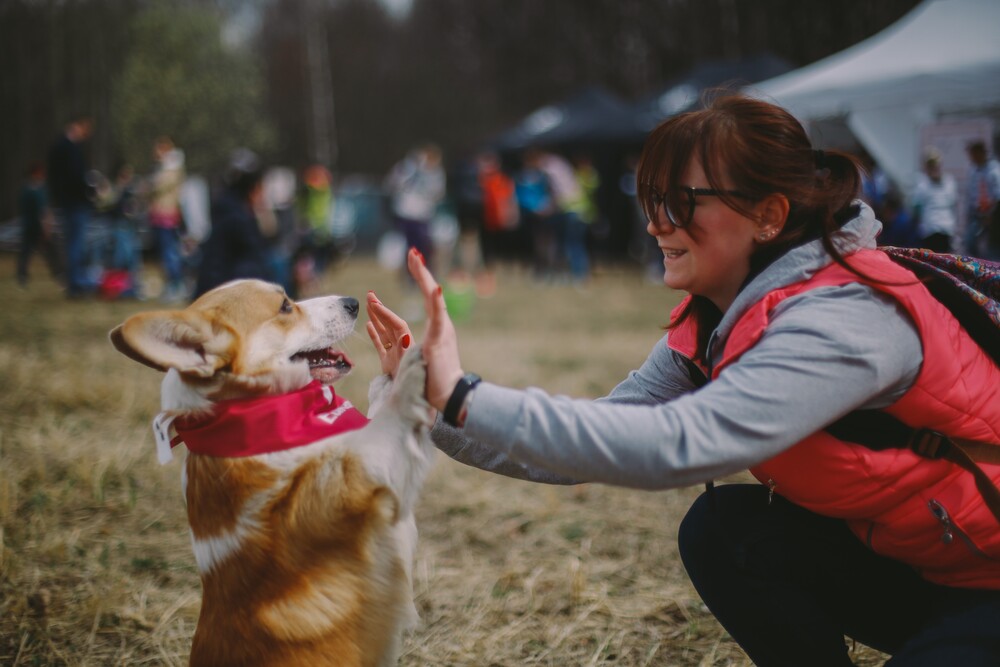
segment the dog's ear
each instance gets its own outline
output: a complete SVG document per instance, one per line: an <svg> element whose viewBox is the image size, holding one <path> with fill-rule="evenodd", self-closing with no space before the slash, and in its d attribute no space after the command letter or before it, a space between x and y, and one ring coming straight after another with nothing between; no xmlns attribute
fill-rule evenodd
<svg viewBox="0 0 1000 667"><path fill-rule="evenodd" d="M208 378L229 362L228 353L232 336L226 331L214 331L210 322L200 314L187 311L156 311L134 315L109 333L109 338L116 349L130 358L159 371L165 371L171 368L176 369L182 374Z"/></svg>

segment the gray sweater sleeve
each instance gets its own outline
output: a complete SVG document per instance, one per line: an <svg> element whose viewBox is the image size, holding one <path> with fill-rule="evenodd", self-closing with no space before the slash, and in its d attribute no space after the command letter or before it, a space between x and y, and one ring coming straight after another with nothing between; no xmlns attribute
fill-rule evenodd
<svg viewBox="0 0 1000 667"><path fill-rule="evenodd" d="M578 479L652 490L683 486L734 473L769 459L853 409L886 407L911 387L922 362L922 349L914 326L895 301L861 284L812 290L780 304L760 342L705 387L696 391L682 362L659 341L645 363L603 400L591 401L549 395L538 389L512 390L484 382L477 389L462 433L440 426L434 429L434 439L445 452L464 463L526 479L559 483Z"/></svg>
<svg viewBox="0 0 1000 667"><path fill-rule="evenodd" d="M667 348L665 336L654 347L647 359L639 369L633 371L607 396L594 401L644 405L656 405L670 400L690 391L694 388L679 358ZM554 473L546 469L513 461L506 453L466 436L464 431L449 426L439 417L432 431L432 438L439 449L455 460L468 465L507 476L531 481L555 484L573 484L581 481ZM478 401L479 388L473 398Z"/></svg>

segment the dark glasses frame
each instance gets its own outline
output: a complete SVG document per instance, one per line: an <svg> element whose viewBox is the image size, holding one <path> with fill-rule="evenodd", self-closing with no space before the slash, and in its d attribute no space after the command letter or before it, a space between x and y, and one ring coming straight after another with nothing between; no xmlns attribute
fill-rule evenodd
<svg viewBox="0 0 1000 667"><path fill-rule="evenodd" d="M676 212L672 211L667 199L669 193L660 193L654 188L649 188L648 202L644 202L643 208L647 218L651 222L657 225L656 213L657 209L662 207L669 223L676 228L685 228L692 222L697 196L719 196L724 195L738 197L745 199L753 199L748 195L738 190L720 190L712 188L702 188L678 186L675 190L686 195L684 204L685 208L683 217L678 216Z"/></svg>

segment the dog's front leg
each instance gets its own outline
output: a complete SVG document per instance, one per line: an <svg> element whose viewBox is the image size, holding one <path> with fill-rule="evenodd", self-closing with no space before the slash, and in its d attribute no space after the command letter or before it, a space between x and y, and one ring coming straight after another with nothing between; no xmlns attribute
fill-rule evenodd
<svg viewBox="0 0 1000 667"><path fill-rule="evenodd" d="M400 517L411 513L418 493L433 460L435 449L429 437L431 409L424 396L426 379L426 371L421 353L417 347L404 356L394 380L382 375L373 381L369 394L371 423L357 433L356 445L351 448L366 461L366 467L380 483L384 484L394 492L400 505Z"/></svg>

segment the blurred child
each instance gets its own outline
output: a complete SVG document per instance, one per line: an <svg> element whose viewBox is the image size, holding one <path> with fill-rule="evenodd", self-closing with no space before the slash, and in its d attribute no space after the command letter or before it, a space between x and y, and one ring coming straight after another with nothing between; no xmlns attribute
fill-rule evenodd
<svg viewBox="0 0 1000 667"><path fill-rule="evenodd" d="M29 165L18 199L18 211L21 227L21 241L16 272L18 283L23 288L27 286L29 276L28 271L31 256L36 249L41 251L46 260L53 277L59 278L61 274L58 250L53 241L53 222L45 181L45 170L41 163L36 162Z"/></svg>

